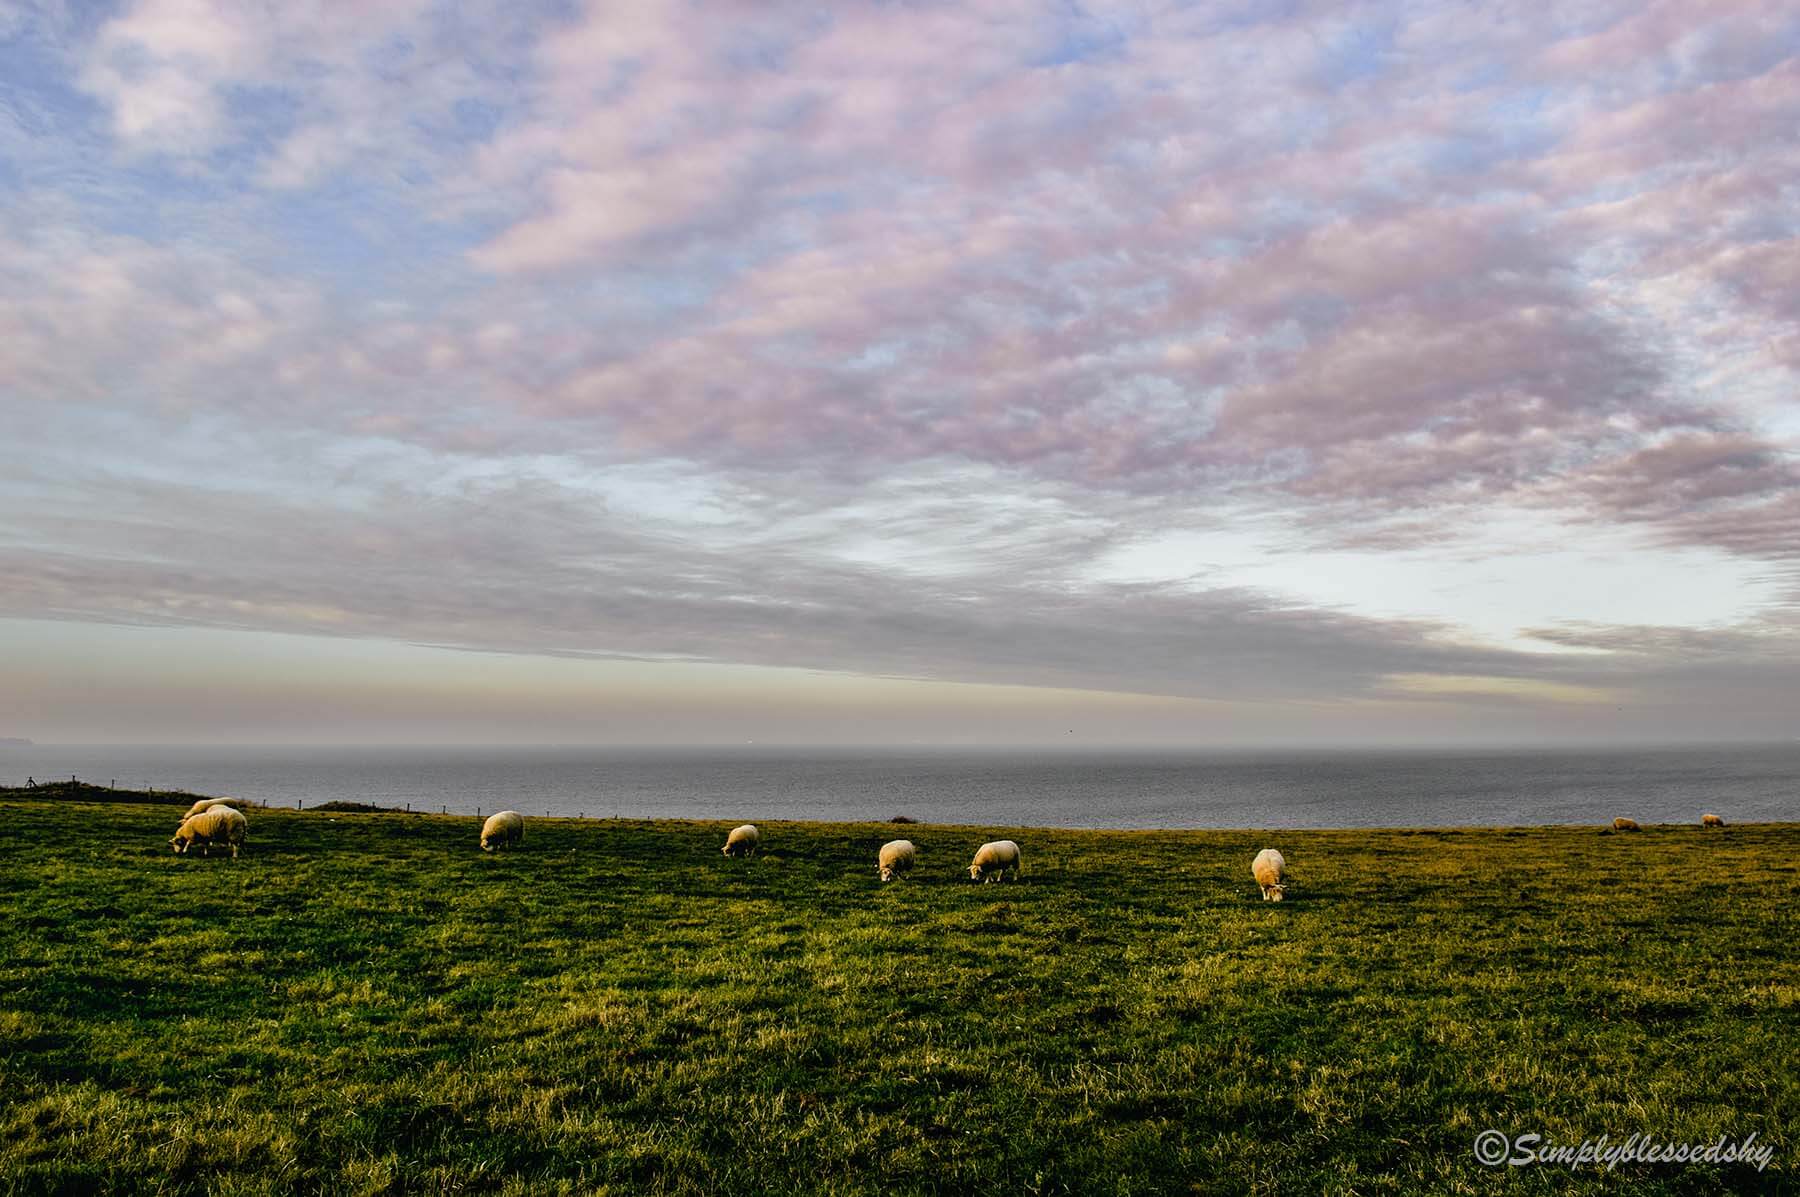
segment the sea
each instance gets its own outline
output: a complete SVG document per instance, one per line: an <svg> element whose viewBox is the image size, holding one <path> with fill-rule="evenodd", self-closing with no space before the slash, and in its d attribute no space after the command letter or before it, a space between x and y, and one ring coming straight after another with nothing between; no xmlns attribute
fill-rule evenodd
<svg viewBox="0 0 1800 1197"><path fill-rule="evenodd" d="M837 748L195 747L0 745L0 785L77 778L97 784L238 796L273 806L310 807L332 800L467 815L504 809L558 817L872 821L904 816L928 823L1086 828L1281 828L1513 826L1602 823L1622 814L1646 823L1696 821L1703 811L1719 812L1728 822L1800 821L1800 742L1775 745L1602 750L1206 751Z"/></svg>

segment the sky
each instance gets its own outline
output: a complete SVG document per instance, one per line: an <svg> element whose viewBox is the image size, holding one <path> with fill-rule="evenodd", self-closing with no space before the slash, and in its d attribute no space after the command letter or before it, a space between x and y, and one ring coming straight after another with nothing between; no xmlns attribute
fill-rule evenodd
<svg viewBox="0 0 1800 1197"><path fill-rule="evenodd" d="M1358 3L689 2L0 2L0 734L54 742L1401 744L1793 740L1800 731L1800 15L1791 2Z"/></svg>

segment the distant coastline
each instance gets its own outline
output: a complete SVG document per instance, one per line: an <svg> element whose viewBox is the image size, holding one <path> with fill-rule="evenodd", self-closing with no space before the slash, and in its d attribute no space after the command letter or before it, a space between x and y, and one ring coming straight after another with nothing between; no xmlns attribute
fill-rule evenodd
<svg viewBox="0 0 1800 1197"><path fill-rule="evenodd" d="M35 745L31 739L10 737L0 737L0 747L30 747Z"/></svg>

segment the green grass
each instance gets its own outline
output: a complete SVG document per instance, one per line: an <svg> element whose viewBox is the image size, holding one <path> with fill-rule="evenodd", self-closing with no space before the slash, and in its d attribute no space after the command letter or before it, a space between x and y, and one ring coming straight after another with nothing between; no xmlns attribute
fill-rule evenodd
<svg viewBox="0 0 1800 1197"><path fill-rule="evenodd" d="M179 812L147 806L0 798L0 1192L619 1192L1524 1193L1781 1191L1800 1169L1799 826L1673 827L1615 836L1588 829L1154 833L763 823L764 856L732 862L718 852L729 823L530 820L520 851L482 855L474 818L255 811L243 859L174 857L165 846ZM1480 1168L1470 1145L1487 1126L1567 1142L1644 1132L1682 1142L1753 1133L1777 1150L1769 1169L1629 1164L1618 1172ZM1015 886L970 886L963 870L975 845L1000 834L1022 843L1026 876ZM1290 902L1262 903L1247 868L1265 842L1284 849L1294 883ZM877 845L901 834L921 845L920 872L886 888L873 875Z"/></svg>

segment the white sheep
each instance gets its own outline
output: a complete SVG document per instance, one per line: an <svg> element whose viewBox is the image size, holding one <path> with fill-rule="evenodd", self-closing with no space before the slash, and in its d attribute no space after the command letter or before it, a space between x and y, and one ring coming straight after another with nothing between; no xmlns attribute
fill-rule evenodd
<svg viewBox="0 0 1800 1197"><path fill-rule="evenodd" d="M1612 823L1612 829L1621 832L1636 832L1642 830L1637 821L1624 817L1616 817Z"/></svg>
<svg viewBox="0 0 1800 1197"><path fill-rule="evenodd" d="M1263 848L1253 860L1251 870L1262 891L1264 901L1280 901L1285 899L1285 859L1279 851L1272 848Z"/></svg>
<svg viewBox="0 0 1800 1197"><path fill-rule="evenodd" d="M976 852L969 870L971 880L988 883L997 878L1004 882L1009 869L1015 881L1021 876L1021 855L1019 847L1013 840L985 842Z"/></svg>
<svg viewBox="0 0 1800 1197"><path fill-rule="evenodd" d="M230 797L201 799L195 802L181 818L183 822L194 815L218 806L230 806L235 809L239 803L238 799Z"/></svg>
<svg viewBox="0 0 1800 1197"><path fill-rule="evenodd" d="M1704 813L1701 820L1703 827L1716 827L1723 828L1725 824L1721 816L1715 813Z"/></svg>
<svg viewBox="0 0 1800 1197"><path fill-rule="evenodd" d="M745 824L732 829L722 850L723 855L734 857L752 856L757 852L760 842L760 834L757 826Z"/></svg>
<svg viewBox="0 0 1800 1197"><path fill-rule="evenodd" d="M247 820L242 813L230 807L217 805L185 819L169 843L175 854L186 854L192 846L199 846L203 855L209 855L212 844L229 845L233 859L239 855L239 851L247 836Z"/></svg>
<svg viewBox="0 0 1800 1197"><path fill-rule="evenodd" d="M895 840L888 842L881 847L878 857L878 877L883 882L889 882L897 879L900 874L910 871L916 862L917 852L916 846L910 840Z"/></svg>
<svg viewBox="0 0 1800 1197"><path fill-rule="evenodd" d="M517 811L499 811L486 819L483 825L479 844L484 852L503 846L509 846L522 842L524 818Z"/></svg>

